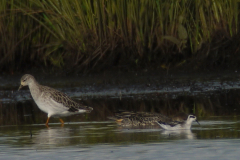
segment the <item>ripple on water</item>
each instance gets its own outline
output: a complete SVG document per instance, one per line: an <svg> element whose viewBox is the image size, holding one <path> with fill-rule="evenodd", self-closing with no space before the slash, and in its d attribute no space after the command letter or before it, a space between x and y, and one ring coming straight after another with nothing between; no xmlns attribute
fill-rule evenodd
<svg viewBox="0 0 240 160"><path fill-rule="evenodd" d="M230 132L223 132L222 128L213 130L211 126L222 126L223 123L226 126L237 124L236 122L230 121L224 121L210 120L210 122L206 120L201 122L201 126L194 124L192 130L168 131L155 127L143 128L131 128L125 129L108 122L99 123L70 123L62 127L58 124L54 124L48 128L43 125L28 125L20 127L16 126L0 127L0 154L2 159L11 159L15 158L22 159L42 159L50 157L56 159L74 158L89 159L150 159L159 159L161 156L161 159L191 159L192 156L195 159L210 159L208 158L216 159L233 158L238 156L240 145L239 135L233 139L227 139L223 137L227 135L232 136L233 132L226 130ZM238 127L236 132L234 129L234 133L238 133ZM30 137L30 130L32 134ZM217 135L219 138L215 139Z"/></svg>

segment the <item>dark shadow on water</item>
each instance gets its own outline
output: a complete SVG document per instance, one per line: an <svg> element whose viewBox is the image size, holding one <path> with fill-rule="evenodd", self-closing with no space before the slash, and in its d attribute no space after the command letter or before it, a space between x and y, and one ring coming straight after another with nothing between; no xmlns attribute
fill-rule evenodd
<svg viewBox="0 0 240 160"><path fill-rule="evenodd" d="M140 144L153 143L162 143L180 140L209 139L225 139L240 138L240 124L230 118L226 118L220 121L214 118L210 119L204 120L202 125L200 127L198 124L194 123L191 130L187 130L169 131L163 130L158 126L152 126L144 128L126 128L118 126L114 123L109 121L105 122L74 122L67 124L62 127L57 123L52 123L48 129L45 125L20 125L4 126L0 127L0 142L10 147L21 147L21 146L34 148L38 150L45 149L51 149L64 147L68 146L81 147L85 147L95 145L105 144L124 145ZM237 118L240 120L240 117Z"/></svg>
<svg viewBox="0 0 240 160"><path fill-rule="evenodd" d="M0 113L1 117L0 122L0 140L2 144L7 144L11 146L28 146L38 149L56 148L66 146L86 146L100 144L107 144L124 145L148 143L160 143L184 139L210 139L233 138L240 138L240 122L239 111L238 90L233 90L223 93L212 93L211 95L183 96L172 97L167 94L155 94L146 96L140 95L136 97L114 98L107 97L96 99L84 99L83 103L93 107L94 109L90 114L81 114L63 118L65 122L64 126L61 126L59 120L55 118L50 119L49 129L44 124L47 118L46 114L39 110L33 100L21 101L14 103L2 103L0 107ZM179 112L194 113L196 114L201 125L193 122L192 130L168 131L162 130L158 125L152 126L130 127L124 127L118 126L115 122L108 120L107 116L111 116L118 110L138 111L149 112L156 112L170 116Z"/></svg>
<svg viewBox="0 0 240 160"><path fill-rule="evenodd" d="M81 114L62 118L66 123L71 122L81 122L102 121L107 121L109 116L113 116L116 111L120 110L148 112L155 112L163 114L169 116L171 116L180 112L193 113L197 115L198 119L201 119L201 117L220 116L235 116L240 115L239 94L239 90L230 90L227 92L214 92L210 94L204 95L190 96L186 95L174 96L171 94L156 94L140 95L129 97L122 98L112 97L97 98L91 99L84 99L83 103L94 108L94 110L89 114ZM20 101L11 103L0 103L0 125L4 126L7 125L40 124L44 124L47 118L47 115L38 109L38 108L33 100L28 100L24 101ZM49 123L58 123L59 119L51 118Z"/></svg>

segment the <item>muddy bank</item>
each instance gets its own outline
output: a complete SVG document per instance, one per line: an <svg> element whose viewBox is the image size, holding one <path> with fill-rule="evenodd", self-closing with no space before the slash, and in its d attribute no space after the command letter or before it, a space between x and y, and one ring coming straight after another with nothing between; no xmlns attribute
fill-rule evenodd
<svg viewBox="0 0 240 160"><path fill-rule="evenodd" d="M120 109L136 111L158 112L166 115L172 115L179 112L194 113L200 116L240 115L240 94L239 90L240 84L240 78L237 70L233 71L223 71L195 73L179 72L173 72L168 74L165 72L152 71L124 72L106 72L95 74L63 76L64 75L49 75L32 73L41 84L53 87L64 92L76 100L81 100L88 105L94 107L94 111L89 116L91 120L107 120L107 116L112 116L114 112ZM31 97L28 87L24 87L21 91L17 91L22 74L16 75L0 75L1 82L0 97L2 105L1 112L8 116L11 121L15 117L25 120L23 112L27 115L42 115L44 117L42 121L44 123L46 114L41 112L36 106ZM38 111L34 114L32 110ZM15 121L21 122L19 119Z"/></svg>
<svg viewBox="0 0 240 160"><path fill-rule="evenodd" d="M107 71L100 73L81 75L62 75L31 73L30 74L34 75L39 83L45 85L61 90L72 97L80 98L100 98L105 96L122 98L131 96L136 97L143 95L152 97L151 94L159 94L156 96L165 96L166 94L169 96L188 95L211 94L216 91L223 92L240 88L240 77L237 70L232 70L205 72L169 72L156 70L152 71L143 70L143 71L120 72L116 71ZM13 75L1 75L0 78L1 83L0 86L0 97L3 102L12 101L18 101L27 100L31 98L30 94L27 87L19 92L17 92L20 83L20 79L23 74L17 74Z"/></svg>
<svg viewBox="0 0 240 160"><path fill-rule="evenodd" d="M140 72L107 72L100 74L77 75L65 76L36 74L32 73L40 83L46 85L59 89L75 99L82 99L83 103L95 109L89 114L84 114L72 116L64 118L64 121L68 123L77 122L91 122L108 121L107 117L113 115L115 111L120 109L124 110L146 112L155 112L170 116L180 112L193 113L201 120L206 117L221 116L230 116L235 121L239 121L240 110L239 91L239 78L238 71L229 71L197 73L178 72L166 74L166 72L148 71ZM47 116L45 112L40 111L32 99L27 87L18 92L19 80L22 74L10 76L1 76L1 94L0 113L1 117L0 122L0 126L13 125L45 124ZM52 118L50 123L59 123L59 120Z"/></svg>

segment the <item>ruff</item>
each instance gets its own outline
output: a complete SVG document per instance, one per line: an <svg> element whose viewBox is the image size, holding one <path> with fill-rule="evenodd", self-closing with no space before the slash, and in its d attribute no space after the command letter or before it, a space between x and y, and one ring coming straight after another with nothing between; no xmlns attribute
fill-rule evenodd
<svg viewBox="0 0 240 160"><path fill-rule="evenodd" d="M30 91L33 98L39 109L48 114L48 118L46 122L46 125L48 125L50 117L61 117L68 116L76 114L85 113L89 113L94 109L92 108L76 102L74 101L65 94L59 91L49 87L41 85L37 82L33 76L29 74L25 74L21 79L21 84L18 90L25 86L29 86ZM60 121L63 125L64 122L61 118Z"/></svg>

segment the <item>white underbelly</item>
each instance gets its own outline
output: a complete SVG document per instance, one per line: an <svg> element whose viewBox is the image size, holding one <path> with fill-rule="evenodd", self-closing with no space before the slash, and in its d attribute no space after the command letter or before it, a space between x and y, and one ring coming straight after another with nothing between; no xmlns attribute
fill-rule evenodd
<svg viewBox="0 0 240 160"><path fill-rule="evenodd" d="M68 108L61 104L51 99L44 99L44 100L40 98L39 99L35 101L40 110L41 110L49 115L47 116L50 117L56 115L63 115L68 113Z"/></svg>

